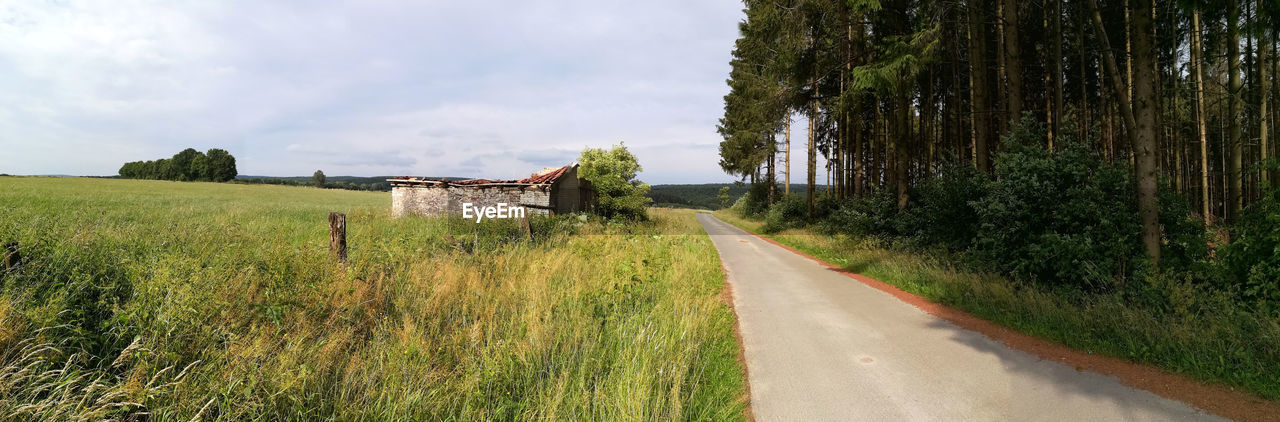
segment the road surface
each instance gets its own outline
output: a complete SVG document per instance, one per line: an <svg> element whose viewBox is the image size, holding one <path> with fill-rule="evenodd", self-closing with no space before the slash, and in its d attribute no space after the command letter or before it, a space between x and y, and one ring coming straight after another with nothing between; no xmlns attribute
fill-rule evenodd
<svg viewBox="0 0 1280 422"><path fill-rule="evenodd" d="M1115 378L1040 359L945 321L807 258L770 243L701 212L696 216L717 247L732 287L747 364L753 416L760 421L791 420L977 420L1074 420L1109 421L1221 420L1182 403L1125 386Z"/></svg>

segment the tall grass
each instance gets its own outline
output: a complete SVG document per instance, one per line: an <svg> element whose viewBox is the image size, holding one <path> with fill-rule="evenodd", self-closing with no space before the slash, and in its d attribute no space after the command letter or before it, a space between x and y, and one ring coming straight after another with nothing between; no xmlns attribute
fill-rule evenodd
<svg viewBox="0 0 1280 422"><path fill-rule="evenodd" d="M78 419L127 418L145 413L161 419L245 420L312 419L427 420L524 419L727 420L743 418L745 388L732 329L732 312L719 298L723 279L713 247L688 211L653 210L654 224L626 227L568 218L534 220L537 241L523 240L513 222L463 223L457 220L389 217L389 194L271 186L81 179L0 178L0 241L19 241L26 263L0 280L0 419ZM326 216L329 211L347 212L350 265L339 267L328 258Z"/></svg>
<svg viewBox="0 0 1280 422"><path fill-rule="evenodd" d="M823 260L895 286L903 290L1031 335L1055 341L1076 349L1144 362L1199 379L1238 387L1270 399L1280 399L1280 321L1242 309L1228 295L1196 288L1192 283L1174 279L1153 278L1146 294L1155 296L1144 302L1118 294L1090 294L1070 289L1052 289L1029 283L1018 283L993 274L978 274L964 271L946 260L896 249L870 239L816 234L806 229L786 229L768 237ZM766 223L740 218L734 211L716 211L717 218L758 233Z"/></svg>

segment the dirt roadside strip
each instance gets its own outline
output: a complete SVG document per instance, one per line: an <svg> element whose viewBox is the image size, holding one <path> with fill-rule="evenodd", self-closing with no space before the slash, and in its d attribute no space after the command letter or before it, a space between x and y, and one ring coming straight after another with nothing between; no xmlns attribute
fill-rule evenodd
<svg viewBox="0 0 1280 422"><path fill-rule="evenodd" d="M1280 403L1172 374L1155 367L1078 351L985 321L823 261L768 238L738 228L704 213L697 217L714 241L733 285L735 307L739 315L751 387L753 417L762 420L791 419L918 419L1156 420L1215 419L1190 407L1235 420L1280 420ZM850 278L860 283L839 282Z"/></svg>

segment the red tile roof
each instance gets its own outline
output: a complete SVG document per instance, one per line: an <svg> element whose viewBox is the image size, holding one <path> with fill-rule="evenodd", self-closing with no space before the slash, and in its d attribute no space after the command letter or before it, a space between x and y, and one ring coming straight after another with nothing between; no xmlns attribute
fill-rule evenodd
<svg viewBox="0 0 1280 422"><path fill-rule="evenodd" d="M536 173L527 178L510 180L473 179L465 180L455 180L419 178L404 176L387 179L391 182L422 183L453 185L494 185L498 184L517 185L536 185L553 183L576 165L570 164L551 171Z"/></svg>

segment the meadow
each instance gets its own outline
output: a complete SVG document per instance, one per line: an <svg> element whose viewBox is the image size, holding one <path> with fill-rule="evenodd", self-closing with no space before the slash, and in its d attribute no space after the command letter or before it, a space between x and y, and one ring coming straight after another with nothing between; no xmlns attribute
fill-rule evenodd
<svg viewBox="0 0 1280 422"><path fill-rule="evenodd" d="M716 252L689 210L653 210L651 223L620 225L577 216L533 219L535 241L529 241L512 220L473 224L450 219L390 218L390 193L275 186L98 179L0 177L0 243L18 242L23 264L0 275L0 420L134 419L146 414L157 420L506 420L537 418L583 420L741 420L746 406L746 387L733 331L734 315L722 298L724 280ZM347 212L349 264L337 265L328 254L327 213Z"/></svg>

